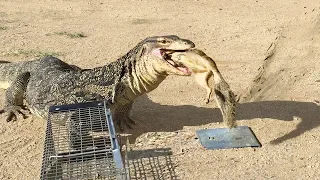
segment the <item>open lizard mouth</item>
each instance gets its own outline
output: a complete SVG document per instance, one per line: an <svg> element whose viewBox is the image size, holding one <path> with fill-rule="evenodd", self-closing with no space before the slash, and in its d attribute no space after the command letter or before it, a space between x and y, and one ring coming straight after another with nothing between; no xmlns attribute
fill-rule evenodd
<svg viewBox="0 0 320 180"><path fill-rule="evenodd" d="M162 57L162 59L166 61L169 65L178 70L186 75L191 75L192 72L191 71L188 67L185 66L181 63L180 62L178 63L171 59L171 54L175 52L183 52L187 50L178 50L162 49L156 49L153 54L157 55L158 56Z"/></svg>

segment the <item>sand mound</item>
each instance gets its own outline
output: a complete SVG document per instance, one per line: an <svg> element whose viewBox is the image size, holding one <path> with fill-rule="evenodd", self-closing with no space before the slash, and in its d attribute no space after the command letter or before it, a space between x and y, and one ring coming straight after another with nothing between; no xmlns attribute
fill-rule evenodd
<svg viewBox="0 0 320 180"><path fill-rule="evenodd" d="M286 27L279 33L266 51L264 60L259 68L259 70L250 87L249 87L239 96L239 102L246 102L277 99L287 99L294 96L294 100L304 99L308 94L313 93L318 88L316 83L320 78L319 72L320 64L319 56L320 52L320 15L318 15L311 19L309 23L302 24Z"/></svg>

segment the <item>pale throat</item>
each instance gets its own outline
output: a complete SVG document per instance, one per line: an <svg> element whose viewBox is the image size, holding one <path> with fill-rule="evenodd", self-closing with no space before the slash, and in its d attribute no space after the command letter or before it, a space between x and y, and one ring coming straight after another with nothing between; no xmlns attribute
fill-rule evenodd
<svg viewBox="0 0 320 180"><path fill-rule="evenodd" d="M149 59L143 60L138 61L133 67L133 71L130 73L128 82L129 86L132 91L132 93L138 96L151 91L158 87L161 82L168 76L160 73L155 70L151 62L152 62L152 58Z"/></svg>

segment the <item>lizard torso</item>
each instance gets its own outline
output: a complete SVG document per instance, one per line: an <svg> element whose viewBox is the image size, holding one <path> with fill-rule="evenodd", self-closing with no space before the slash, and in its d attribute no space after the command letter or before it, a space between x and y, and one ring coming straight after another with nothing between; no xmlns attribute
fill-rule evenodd
<svg viewBox="0 0 320 180"><path fill-rule="evenodd" d="M175 49L182 50L194 47L194 45L191 41L182 39L176 36L162 36L148 38L141 42L126 54L117 60L104 66L83 70L74 65L70 65L54 57L47 57L42 59L27 62L11 63L0 63L0 84L2 88L12 88L6 93L7 99L5 107L8 107L11 112L11 107L22 106L22 101L19 99L25 98L28 108L35 114L43 118L47 117L49 107L55 105L70 104L105 100L113 112L113 110L117 111L119 116L127 116L130 109L135 98L143 94L154 90L169 74L184 75L190 75L181 71L171 64L168 63L163 56L162 51ZM26 79L29 82L21 83L22 79ZM23 73L28 73L28 76L23 76ZM20 92L24 92L22 97ZM24 89L22 90L17 91L17 89ZM163 42L165 38L167 42ZM22 86L26 83L26 87ZM14 100L7 101L13 98Z"/></svg>

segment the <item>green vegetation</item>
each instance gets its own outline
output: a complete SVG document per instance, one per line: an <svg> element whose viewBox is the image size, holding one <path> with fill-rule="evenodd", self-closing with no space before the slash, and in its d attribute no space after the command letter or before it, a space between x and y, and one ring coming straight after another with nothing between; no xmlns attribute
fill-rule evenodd
<svg viewBox="0 0 320 180"><path fill-rule="evenodd" d="M1 26L0 25L0 30L7 30L8 28L9 27Z"/></svg>
<svg viewBox="0 0 320 180"><path fill-rule="evenodd" d="M84 38L88 36L84 35L84 33L80 32L82 33L72 33L64 31L61 32L55 32L52 34L48 33L50 34L46 34L47 36L54 35L66 36L70 38Z"/></svg>

